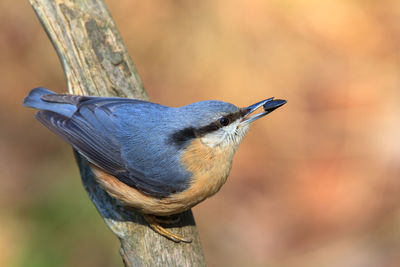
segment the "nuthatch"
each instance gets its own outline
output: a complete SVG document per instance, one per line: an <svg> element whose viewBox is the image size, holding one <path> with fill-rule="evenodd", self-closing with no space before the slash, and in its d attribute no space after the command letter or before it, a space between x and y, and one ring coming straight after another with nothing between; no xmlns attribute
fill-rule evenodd
<svg viewBox="0 0 400 267"><path fill-rule="evenodd" d="M189 209L217 192L225 182L230 171L234 153L252 122L266 115L287 102L282 100L267 99L245 108L239 108L232 104L220 101L205 101L193 103L182 107L174 108L135 99L112 97L100 97L57 94L44 88L37 88L32 90L24 100L23 105L41 110L35 116L42 124L61 137L89 161L92 166L98 182L109 194L128 206L142 213L152 228L157 232L177 242L182 241L191 242L170 232L159 225L155 216L166 216L180 213ZM262 105L264 112L249 116Z"/></svg>

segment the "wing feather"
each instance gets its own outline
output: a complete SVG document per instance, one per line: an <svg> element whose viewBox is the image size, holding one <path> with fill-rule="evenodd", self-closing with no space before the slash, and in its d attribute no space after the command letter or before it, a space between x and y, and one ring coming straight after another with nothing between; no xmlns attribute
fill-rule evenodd
<svg viewBox="0 0 400 267"><path fill-rule="evenodd" d="M53 111L42 110L37 113L36 118L49 129L61 137L71 145L91 162L130 186L134 187L145 193L158 197L164 197L174 192L183 190L186 186L186 177L183 177L181 173L172 172L170 178L166 169L169 167L171 158L166 156L159 151L155 151L154 148L149 148L150 153L154 153L154 155L147 155L142 151L147 151L146 144L137 145L137 150L141 152L141 157L135 155L135 143L129 149L130 153L126 153L128 147L133 142L128 142L132 136L129 132L121 130L121 119L114 112L113 108L119 104L129 103L130 106L144 102L138 100L119 98L99 98L95 97L77 98L69 98L65 96L56 97L56 95L52 95L50 100L47 96L43 98L52 102L73 104L77 105L77 111L70 117L58 113ZM128 121L128 127L135 124ZM126 126L126 117L122 124ZM145 130L143 134L148 134Z"/></svg>

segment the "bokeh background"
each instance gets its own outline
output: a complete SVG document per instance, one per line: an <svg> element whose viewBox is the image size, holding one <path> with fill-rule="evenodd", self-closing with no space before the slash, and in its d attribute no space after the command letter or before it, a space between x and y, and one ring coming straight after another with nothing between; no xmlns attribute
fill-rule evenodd
<svg viewBox="0 0 400 267"><path fill-rule="evenodd" d="M271 96L287 99L288 104L254 125L237 152L229 180L217 195L194 208L194 213L209 266L400 266L400 19L400 1L316 0L187 1L181 0L121 0L107 2L152 101L177 106L208 99L226 100L242 107ZM65 78L56 54L27 1L0 0L0 174L0 266L123 266L119 257L119 242L106 227L82 188L71 148L33 119L34 112L21 106L22 99L33 87L44 86L59 92L66 92Z"/></svg>

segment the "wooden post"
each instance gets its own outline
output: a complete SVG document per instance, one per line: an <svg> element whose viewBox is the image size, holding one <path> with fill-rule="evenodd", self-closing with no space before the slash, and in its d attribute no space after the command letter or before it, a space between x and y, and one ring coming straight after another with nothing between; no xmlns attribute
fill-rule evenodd
<svg viewBox="0 0 400 267"><path fill-rule="evenodd" d="M70 93L75 94L128 97L146 100L148 99L140 78L129 56L118 31L103 1L99 0L29 0L56 50L62 64ZM106 224L121 241L121 253L125 266L206 266L193 216L190 210L180 215L180 221L169 230L175 233L193 239L193 243L175 243L159 235L149 228L140 214L125 210L118 201L110 197L96 182L86 160L75 153L80 170L83 184L92 201L103 218ZM90 225L84 226L90 229Z"/></svg>

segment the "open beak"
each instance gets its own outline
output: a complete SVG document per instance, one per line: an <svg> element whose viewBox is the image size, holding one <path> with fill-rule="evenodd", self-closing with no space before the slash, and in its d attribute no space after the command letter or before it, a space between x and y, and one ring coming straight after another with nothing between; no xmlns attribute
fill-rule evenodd
<svg viewBox="0 0 400 267"><path fill-rule="evenodd" d="M251 123L258 119L263 117L270 113L274 110L280 107L286 103L288 101L279 99L274 100L273 96L272 98L267 99L259 102L248 107L241 109L243 110L245 114L242 119L242 122L247 123ZM264 111L260 113L250 116L249 115L259 108L259 107L263 106Z"/></svg>

